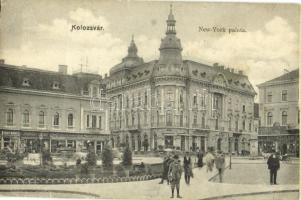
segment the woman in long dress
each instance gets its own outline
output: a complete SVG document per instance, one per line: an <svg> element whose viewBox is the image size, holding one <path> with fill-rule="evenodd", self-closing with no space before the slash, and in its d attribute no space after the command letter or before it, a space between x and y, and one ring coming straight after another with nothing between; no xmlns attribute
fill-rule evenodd
<svg viewBox="0 0 301 200"><path fill-rule="evenodd" d="M210 173L213 169L214 161L215 158L213 154L209 151L208 151L205 157L205 160L207 168L207 172L210 171Z"/></svg>

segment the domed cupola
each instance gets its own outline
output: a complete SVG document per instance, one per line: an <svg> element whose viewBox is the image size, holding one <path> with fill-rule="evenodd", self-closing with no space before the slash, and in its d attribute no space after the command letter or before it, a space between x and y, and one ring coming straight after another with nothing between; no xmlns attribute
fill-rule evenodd
<svg viewBox="0 0 301 200"><path fill-rule="evenodd" d="M134 67L144 63L143 59L137 55L138 50L134 40L134 36L132 36L132 39L129 47L128 48L128 55L122 59L122 62L116 65L112 68L111 67L110 74L112 74L118 72L122 70L128 70L132 67Z"/></svg>
<svg viewBox="0 0 301 200"><path fill-rule="evenodd" d="M166 21L167 25L166 36L161 40L161 44L159 49L160 51L159 65L166 64L174 64L178 65L182 64L182 59L181 50L182 52L181 41L176 36L176 32L175 27L176 21L172 12L172 8L171 6L170 11L170 12Z"/></svg>
<svg viewBox="0 0 301 200"><path fill-rule="evenodd" d="M137 54L137 47L134 41L134 37L132 35L132 39L129 47L128 48L128 55L123 59L125 59L129 57L133 58L138 57Z"/></svg>

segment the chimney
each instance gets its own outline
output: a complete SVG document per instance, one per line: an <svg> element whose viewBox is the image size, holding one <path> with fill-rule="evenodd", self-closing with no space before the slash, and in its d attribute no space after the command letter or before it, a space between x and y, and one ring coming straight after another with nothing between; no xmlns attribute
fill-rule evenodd
<svg viewBox="0 0 301 200"><path fill-rule="evenodd" d="M4 59L0 59L0 64L5 64L5 60Z"/></svg>
<svg viewBox="0 0 301 200"><path fill-rule="evenodd" d="M234 69L232 68L229 70L233 73L234 73Z"/></svg>
<svg viewBox="0 0 301 200"><path fill-rule="evenodd" d="M214 63L213 66L214 67L218 67L218 63Z"/></svg>
<svg viewBox="0 0 301 200"><path fill-rule="evenodd" d="M68 66L66 65L59 65L58 68L58 72L62 74L67 74L67 72Z"/></svg>
<svg viewBox="0 0 301 200"><path fill-rule="evenodd" d="M224 70L224 66L223 65L219 67L221 68L219 69Z"/></svg>
<svg viewBox="0 0 301 200"><path fill-rule="evenodd" d="M239 75L243 75L243 71L241 70L239 70L238 73Z"/></svg>
<svg viewBox="0 0 301 200"><path fill-rule="evenodd" d="M108 76L106 72L105 74L105 78L109 77Z"/></svg>

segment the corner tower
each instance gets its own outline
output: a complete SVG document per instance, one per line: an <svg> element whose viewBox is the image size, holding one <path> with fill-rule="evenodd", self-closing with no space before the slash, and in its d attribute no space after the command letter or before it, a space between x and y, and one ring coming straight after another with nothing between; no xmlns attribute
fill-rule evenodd
<svg viewBox="0 0 301 200"><path fill-rule="evenodd" d="M177 65L181 65L182 63L182 58L181 51L182 53L181 41L176 36L176 31L175 27L176 21L173 14L172 10L172 6L170 6L170 12L166 21L167 25L166 36L161 40L161 44L159 50L160 52L159 65L170 65L168 64Z"/></svg>

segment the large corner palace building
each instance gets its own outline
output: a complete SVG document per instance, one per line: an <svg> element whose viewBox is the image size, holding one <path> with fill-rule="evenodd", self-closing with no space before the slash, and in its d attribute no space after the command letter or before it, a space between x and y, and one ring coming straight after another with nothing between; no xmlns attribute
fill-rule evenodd
<svg viewBox="0 0 301 200"><path fill-rule="evenodd" d="M109 76L106 81L106 93L110 103L109 108L109 120L111 135L111 142L114 148L127 145L134 151L152 151L167 148L171 148L184 151L195 150L199 149L205 151L210 147L226 152L249 153L258 134L254 131L254 100L255 92L246 75L241 71L237 71L215 64L211 66L188 60L183 60L181 42L176 36L175 19L171 9L167 22L166 36L161 41L159 59L145 62L137 54L137 48L133 38L128 49L128 55L122 59L121 63L111 68Z"/></svg>
<svg viewBox="0 0 301 200"><path fill-rule="evenodd" d="M99 74L83 73L67 74L67 66L60 64L58 72L48 71L5 64L4 60L0 60L0 121L1 141L0 149L9 148L14 151L38 152L46 148L53 153L69 150L80 152L87 151L88 145L93 145L96 152L101 152L104 144L108 142L115 148L129 146L134 152L147 151L154 151L169 148L183 151L200 150L206 151L209 147L226 152L233 152L241 154L248 153L257 148L256 142L257 136L254 125L254 100L255 92L247 77L242 72L216 65L210 66L192 61L182 59L182 53L181 41L176 37L175 20L171 10L168 17L166 35L161 41L159 59L145 62L137 54L137 48L133 38L128 49L128 55L122 59L121 63L111 68L110 75L103 78Z"/></svg>

